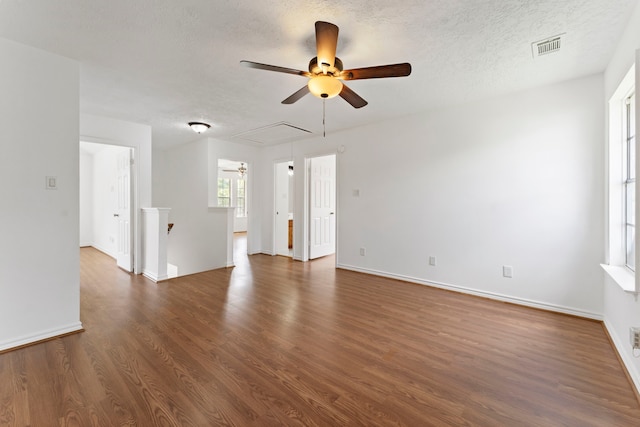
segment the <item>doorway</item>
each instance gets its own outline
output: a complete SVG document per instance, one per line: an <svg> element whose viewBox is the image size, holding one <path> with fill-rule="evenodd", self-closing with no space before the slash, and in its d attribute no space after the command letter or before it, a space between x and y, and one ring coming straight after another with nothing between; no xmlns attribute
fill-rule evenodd
<svg viewBox="0 0 640 427"><path fill-rule="evenodd" d="M80 142L79 146L80 154L80 192L79 196L80 206L80 246L91 246L114 258L118 266L128 272L134 272L133 254L133 238L136 228L133 214L135 203L133 189L136 175L133 170L134 148L98 143Z"/></svg>
<svg viewBox="0 0 640 427"><path fill-rule="evenodd" d="M249 228L249 214L250 210L249 201L249 186L251 170L248 162L240 160L218 159L218 168L216 188L216 205L219 207L234 207L233 231L234 235L245 234L245 242L248 238ZM244 251L248 253L248 245L245 245ZM236 240L234 237L234 254L236 249L235 245Z"/></svg>
<svg viewBox="0 0 640 427"><path fill-rule="evenodd" d="M307 159L308 165L308 213L308 260L314 259L334 254L336 250L336 154Z"/></svg>
<svg viewBox="0 0 640 427"><path fill-rule="evenodd" d="M274 254L283 256L294 257L294 208L293 185L293 161L283 161L275 164L274 180L275 184L275 199L274 203L275 211L274 242Z"/></svg>

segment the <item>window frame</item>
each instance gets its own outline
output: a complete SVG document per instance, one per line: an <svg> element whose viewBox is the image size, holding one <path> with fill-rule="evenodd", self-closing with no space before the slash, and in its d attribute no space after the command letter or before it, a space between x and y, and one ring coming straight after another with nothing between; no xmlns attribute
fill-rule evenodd
<svg viewBox="0 0 640 427"><path fill-rule="evenodd" d="M217 185L216 198L218 207L231 207L232 197L232 180L229 178L217 178ZM228 196L220 196L221 190L221 182L225 182L225 180L228 187ZM227 203L221 203L221 199L227 199Z"/></svg>
<svg viewBox="0 0 640 427"><path fill-rule="evenodd" d="M247 217L246 198L246 192L247 184L246 179L244 177L236 179L235 197L236 211L236 218L243 218ZM243 197L240 197L240 190L242 186ZM239 201L242 200L242 203ZM242 183L242 185L239 184Z"/></svg>
<svg viewBox="0 0 640 427"><path fill-rule="evenodd" d="M624 201L623 218L622 223L624 228L623 233L625 253L625 267L635 273L635 257L636 235L635 228L636 223L635 212L636 208L635 197L636 174L635 129L635 90L625 98L624 103L624 123L623 127L624 135L624 145L623 154L624 158L623 165L623 189L622 193ZM633 249L630 251L629 232L632 231L632 241ZM630 196L629 187L633 185L633 200L630 201ZM634 204L633 209L629 209L630 202Z"/></svg>
<svg viewBox="0 0 640 427"><path fill-rule="evenodd" d="M626 101L635 91L636 75L636 67L634 63L620 82L608 101L608 132L606 156L607 172L606 196L607 206L606 212L605 245L605 260L601 266L607 274L608 278L618 285L625 292L640 296L640 277L636 277L635 272L625 266L627 253L626 242L626 209L625 200L626 162L631 161L627 153L626 133L627 118ZM635 209L634 221L637 225L640 212ZM637 100L636 96L635 101L635 119L638 120ZM640 160L636 155L635 164L637 172ZM634 194L637 201L639 191L636 186ZM640 255L636 251L635 258L637 266Z"/></svg>

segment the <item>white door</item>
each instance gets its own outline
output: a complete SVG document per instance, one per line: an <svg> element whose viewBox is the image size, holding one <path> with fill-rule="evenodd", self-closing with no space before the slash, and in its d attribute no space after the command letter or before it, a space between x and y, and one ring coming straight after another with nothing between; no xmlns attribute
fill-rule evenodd
<svg viewBox="0 0 640 427"><path fill-rule="evenodd" d="M276 163L275 178L275 193L276 197L275 204L275 230L274 234L275 242L275 252L277 255L290 256L288 241L289 207L289 185L288 162Z"/></svg>
<svg viewBox="0 0 640 427"><path fill-rule="evenodd" d="M310 213L309 230L310 234L309 259L313 259L335 253L335 229L336 225L335 208L335 179L336 159L334 154L329 156L320 157L310 159Z"/></svg>
<svg viewBox="0 0 640 427"><path fill-rule="evenodd" d="M117 159L117 212L113 214L117 221L117 258L117 265L121 268L127 271L132 272L133 261L131 223L132 223L132 215L131 202L132 198L131 189L131 170L132 162L131 149L126 149L119 153Z"/></svg>

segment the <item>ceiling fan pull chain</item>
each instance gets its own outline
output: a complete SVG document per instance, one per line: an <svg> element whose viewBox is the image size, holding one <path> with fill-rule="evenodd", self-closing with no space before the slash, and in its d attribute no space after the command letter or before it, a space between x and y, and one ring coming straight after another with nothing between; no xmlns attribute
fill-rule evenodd
<svg viewBox="0 0 640 427"><path fill-rule="evenodd" d="M323 137L327 138L326 137L326 127L325 120L326 114L325 110L326 104L326 99L323 99Z"/></svg>

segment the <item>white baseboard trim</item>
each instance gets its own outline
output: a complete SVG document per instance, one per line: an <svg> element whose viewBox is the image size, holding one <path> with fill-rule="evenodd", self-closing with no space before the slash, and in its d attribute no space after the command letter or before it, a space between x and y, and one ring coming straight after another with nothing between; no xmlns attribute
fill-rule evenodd
<svg viewBox="0 0 640 427"><path fill-rule="evenodd" d="M96 249L112 258L116 259L116 255L112 253L99 245L93 244L91 246Z"/></svg>
<svg viewBox="0 0 640 427"><path fill-rule="evenodd" d="M569 307L525 299L491 292L481 291L474 289L440 282L430 281L409 276L390 273L382 271L357 267L338 263L337 268L359 272L372 275L390 278L407 282L439 288L462 293L478 296L510 303L556 312L602 321L604 316L600 313L595 313Z"/></svg>
<svg viewBox="0 0 640 427"><path fill-rule="evenodd" d="M168 275L161 276L157 276L151 272L147 270L143 270L142 275L143 273L143 276L157 283L161 281L168 280Z"/></svg>
<svg viewBox="0 0 640 427"><path fill-rule="evenodd" d="M53 338L75 332L82 331L83 327L81 322L75 323L58 328L51 329L28 335L0 342L0 352L20 347L41 341Z"/></svg>
<svg viewBox="0 0 640 427"><path fill-rule="evenodd" d="M619 337L615 332L615 328L609 324L609 322L605 319L603 323L614 345L616 351L622 360L636 390L640 396L640 373L635 367L634 363L629 354L625 350L625 346L629 345L627 341Z"/></svg>

